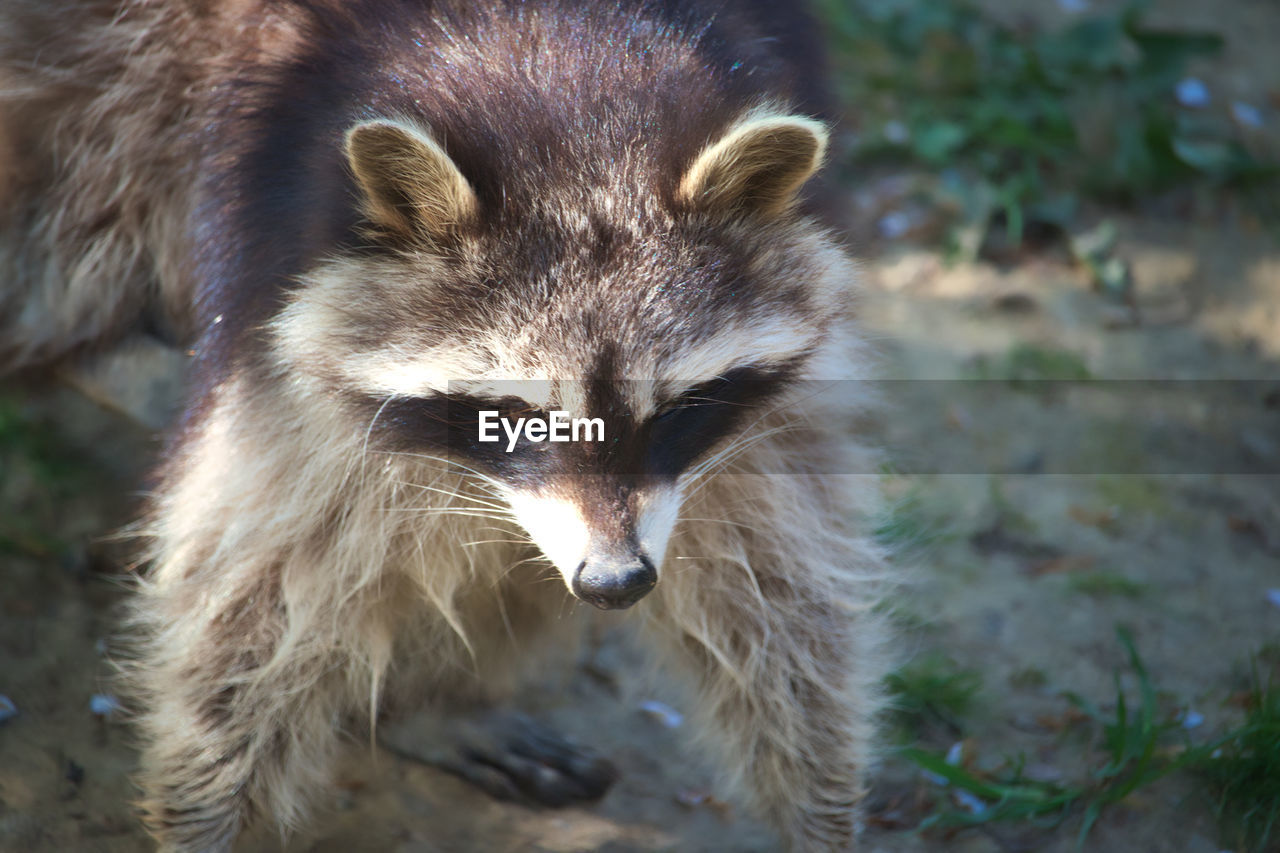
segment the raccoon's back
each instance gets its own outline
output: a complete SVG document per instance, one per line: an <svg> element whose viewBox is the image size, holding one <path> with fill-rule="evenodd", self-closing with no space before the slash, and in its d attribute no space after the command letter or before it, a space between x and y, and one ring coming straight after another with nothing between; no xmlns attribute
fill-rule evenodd
<svg viewBox="0 0 1280 853"><path fill-rule="evenodd" d="M101 346L133 330L148 330L182 343L193 337L195 290L190 248L195 183L201 167L201 152L217 142L201 137L222 84L239 58L255 52L254 26L268 16L244 3L210 10L193 3L107 0L10 0L0 5L0 372L54 361L85 348Z"/></svg>

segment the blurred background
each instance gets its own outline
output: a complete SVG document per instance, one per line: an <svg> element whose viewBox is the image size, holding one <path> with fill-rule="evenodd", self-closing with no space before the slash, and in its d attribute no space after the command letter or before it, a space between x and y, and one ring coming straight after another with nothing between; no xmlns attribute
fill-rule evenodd
<svg viewBox="0 0 1280 853"><path fill-rule="evenodd" d="M896 551L910 584L888 609L900 632L900 665L885 686L895 701L868 815L868 851L1280 851L1280 51L1280 6L1273 0L980 0L818 0L842 122L842 153L830 164L849 199L851 247L862 260L866 291L856 307L879 352L885 414L862 427L891 449L881 476L891 502L875 533ZM123 390L108 371L0 387L0 851L148 849L128 804L133 753L107 673L128 551L110 537L130 516L175 385L166 354L124 354L132 387ZM290 843L298 851L768 851L774 846L758 825L726 803L710 772L681 745L681 700L640 685L637 660L623 639L599 631L575 664L528 687L523 704L614 757L625 776L597 807L545 813L493 802L439 772L357 743L313 835ZM243 849L280 850L267 832Z"/></svg>
<svg viewBox="0 0 1280 853"><path fill-rule="evenodd" d="M877 431L892 450L884 481L897 502L879 534L899 548L917 583L894 607L911 656L888 683L897 700L895 741L876 792L871 849L1238 851L1280 850L1280 340L1280 56L1280 4L1254 0L1122 2L1099 0L863 0L822 0L838 94L848 110L844 173L854 206L853 242L866 262L864 321L881 345L888 411Z"/></svg>

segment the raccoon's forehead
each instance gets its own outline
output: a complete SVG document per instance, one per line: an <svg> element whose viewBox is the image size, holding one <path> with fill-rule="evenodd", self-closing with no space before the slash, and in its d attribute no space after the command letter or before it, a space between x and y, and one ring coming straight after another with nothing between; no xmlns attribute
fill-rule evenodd
<svg viewBox="0 0 1280 853"><path fill-rule="evenodd" d="M559 358L558 368L570 374L619 379L674 380L709 377L748 360L764 365L791 360L811 348L829 321L834 306L824 272L805 250L789 246L761 249L754 240L731 241L722 235L689 237L678 232L646 236L617 246L608 254L588 238L543 281L520 283L520 272L513 268L503 280L515 282L502 299L508 307L496 318L537 364Z"/></svg>
<svg viewBox="0 0 1280 853"><path fill-rule="evenodd" d="M553 228L542 224L493 233L480 251L495 289L471 306L483 325L504 331L504 354L547 368L549 358L566 375L599 375L596 354L612 346L615 378L646 379L704 375L753 352L763 360L788 359L809 345L844 301L838 296L849 284L839 276L848 269L816 229L799 227L760 227L745 223L680 223L660 216L620 218L601 207L587 213L562 212Z"/></svg>

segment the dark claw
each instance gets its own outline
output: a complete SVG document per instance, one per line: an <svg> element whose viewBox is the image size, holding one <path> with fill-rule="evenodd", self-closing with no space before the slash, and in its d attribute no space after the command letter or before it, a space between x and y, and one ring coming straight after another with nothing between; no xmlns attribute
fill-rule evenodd
<svg viewBox="0 0 1280 853"><path fill-rule="evenodd" d="M580 800L595 800L603 796L618 777L616 767L605 758L573 742L522 714L513 714L513 727L508 743L509 749L515 754L550 767L561 778L574 784L570 791L570 798Z"/></svg>
<svg viewBox="0 0 1280 853"><path fill-rule="evenodd" d="M384 729L379 741L397 754L435 766L470 782L496 798L560 808L574 802L598 800L619 776L612 762L567 739L524 714L493 712L481 716L443 721L421 715L396 726Z"/></svg>
<svg viewBox="0 0 1280 853"><path fill-rule="evenodd" d="M441 759L425 762L459 777L481 789L495 799L506 801L523 801L522 793L513 783L512 779L498 768L478 761L462 761Z"/></svg>

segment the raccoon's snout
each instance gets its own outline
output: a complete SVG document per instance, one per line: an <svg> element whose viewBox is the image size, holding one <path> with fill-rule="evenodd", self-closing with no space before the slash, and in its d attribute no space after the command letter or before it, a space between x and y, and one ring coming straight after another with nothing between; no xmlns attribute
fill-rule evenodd
<svg viewBox="0 0 1280 853"><path fill-rule="evenodd" d="M578 598L599 608L607 610L628 608L647 594L657 584L658 576L653 564L646 556L640 555L636 561L621 563L605 560L580 563L576 571L572 583L572 591Z"/></svg>

